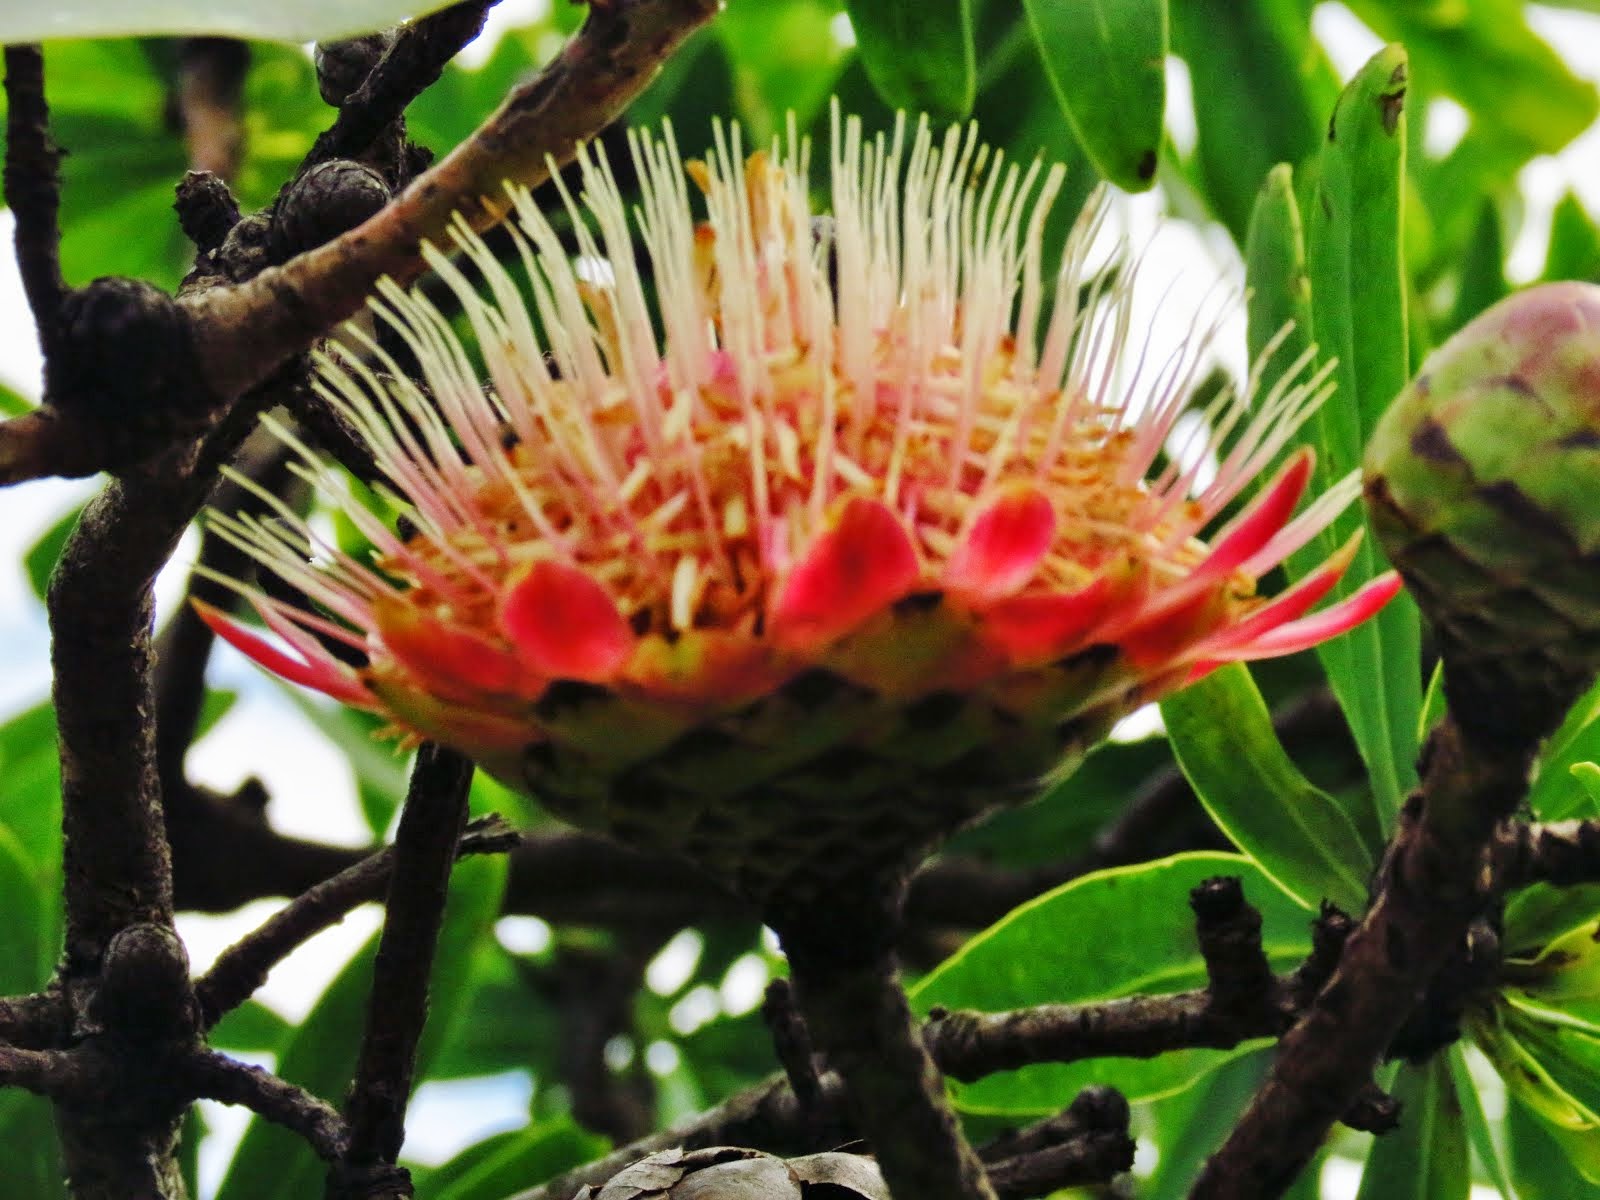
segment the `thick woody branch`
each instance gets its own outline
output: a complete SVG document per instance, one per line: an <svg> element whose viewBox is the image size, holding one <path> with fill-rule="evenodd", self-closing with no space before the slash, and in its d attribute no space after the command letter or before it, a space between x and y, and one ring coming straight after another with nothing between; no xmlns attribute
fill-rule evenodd
<svg viewBox="0 0 1600 1200"><path fill-rule="evenodd" d="M466 819L468 790L474 768L471 762L455 751L427 743L419 751L397 830L384 924L377 951L363 1037L348 1106L350 1140L345 1163L356 1168L395 1163L404 1137L404 1117L415 1069L417 1047L426 1019L428 992L451 870Z"/></svg>
<svg viewBox="0 0 1600 1200"><path fill-rule="evenodd" d="M15 248L24 290L37 323L46 354L52 348L66 287L60 264L59 247L60 151L49 135L42 51L38 45L11 45L4 49L7 107L4 200L15 216Z"/></svg>
<svg viewBox="0 0 1600 1200"><path fill-rule="evenodd" d="M1221 1150L1208 1162L1191 1195L1200 1200L1249 1200L1280 1195L1310 1160L1331 1126L1361 1093L1375 1067L1449 955L1456 951L1487 898L1486 848L1498 825L1511 814L1525 793L1529 755L1465 736L1451 719L1435 732L1425 753L1422 789L1409 800L1381 871L1376 901L1346 943L1340 965L1300 1022L1282 1039L1273 1071Z"/></svg>
<svg viewBox="0 0 1600 1200"><path fill-rule="evenodd" d="M19 1049L47 1049L63 1044L69 1023L61 995L53 990L38 994L0 998L0 1042Z"/></svg>
<svg viewBox="0 0 1600 1200"><path fill-rule="evenodd" d="M265 981L271 969L305 941L342 920L355 907L382 898L395 869L396 850L388 846L304 892L223 953L195 985L204 1024L208 1028L252 995ZM506 852L517 844L517 835L497 817L481 818L468 826L456 848L457 856Z"/></svg>
<svg viewBox="0 0 1600 1200"><path fill-rule="evenodd" d="M90 1090L70 1051L26 1049L0 1044L0 1087L14 1087L57 1100L82 1101Z"/></svg>

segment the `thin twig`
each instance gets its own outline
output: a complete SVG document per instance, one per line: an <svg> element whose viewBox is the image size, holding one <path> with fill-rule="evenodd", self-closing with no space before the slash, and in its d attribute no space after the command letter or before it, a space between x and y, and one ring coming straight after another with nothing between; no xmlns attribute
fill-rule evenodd
<svg viewBox="0 0 1600 1200"><path fill-rule="evenodd" d="M1511 822L1502 828L1491 850L1497 890L1509 891L1541 881L1558 887L1600 882L1600 819L1539 823Z"/></svg>
<svg viewBox="0 0 1600 1200"><path fill-rule="evenodd" d="M537 77L514 88L500 108L449 155L417 179L395 201L359 227L237 287L214 289L188 304L205 379L219 399L236 395L359 308L382 275L413 279L420 269L419 241L441 236L458 209L479 230L498 222L508 209L502 183L510 178L531 186L547 178L550 162L563 163L637 95L672 51L716 11L716 0L615 0L591 7L584 27Z"/></svg>
<svg viewBox="0 0 1600 1200"><path fill-rule="evenodd" d="M223 951L195 986L205 1026L210 1027L254 993L265 981L271 969L312 936L334 925L357 906L381 898L393 872L396 850L388 846L305 891L232 946ZM457 846L458 856L506 852L517 844L517 835L497 817L489 816L470 823Z"/></svg>
<svg viewBox="0 0 1600 1200"><path fill-rule="evenodd" d="M364 1032L347 1109L351 1136L345 1162L355 1167L396 1162L404 1136L404 1118L415 1068L416 1052L426 1019L428 991L451 871L467 816L467 796L474 765L458 752L427 743L419 750L397 830L383 929L378 946Z"/></svg>
<svg viewBox="0 0 1600 1200"><path fill-rule="evenodd" d="M335 158L357 158L368 148L386 126L400 117L412 100L438 79L447 63L482 30L488 11L498 0L467 0L417 20L401 29L365 81L344 100L334 124L317 138L301 169Z"/></svg>
<svg viewBox="0 0 1600 1200"><path fill-rule="evenodd" d="M4 196L15 217L15 249L24 290L36 321L46 357L52 349L67 285L61 270L59 252L60 151L50 136L48 106L45 98L43 56L39 45L8 45L4 51L7 110L7 139L4 172Z"/></svg>
<svg viewBox="0 0 1600 1200"><path fill-rule="evenodd" d="M190 37L178 42L174 101L188 151L190 169L209 172L225 182L234 179L243 150L242 93L251 57L248 44L237 39L217 37Z"/></svg>
<svg viewBox="0 0 1600 1200"><path fill-rule="evenodd" d="M198 1051L178 1067L179 1079L197 1097L243 1107L300 1135L320 1158L331 1163L340 1160L346 1151L348 1132L344 1119L330 1104L258 1067L234 1060L210 1050Z"/></svg>

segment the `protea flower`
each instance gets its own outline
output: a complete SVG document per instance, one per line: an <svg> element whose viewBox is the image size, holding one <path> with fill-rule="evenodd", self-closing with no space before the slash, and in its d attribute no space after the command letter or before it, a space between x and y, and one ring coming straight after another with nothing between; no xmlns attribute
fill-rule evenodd
<svg viewBox="0 0 1600 1200"><path fill-rule="evenodd" d="M1417 377L1384 414L1368 447L1366 491L1374 526L1437 631L1455 714L1485 736L1520 739L1547 734L1600 668L1600 576L1594 555L1600 548L1600 506L1593 500L1600 455L1600 289L1587 283L1555 283L1529 289L1503 300L1468 324L1430 355Z"/></svg>
<svg viewBox="0 0 1600 1200"><path fill-rule="evenodd" d="M304 476L335 499L376 549L369 562L342 552L280 504L277 523L215 516L213 525L310 599L306 608L247 592L277 644L208 609L216 632L279 676L387 717L398 735L446 742L575 823L690 857L769 911L902 866L952 828L1068 769L1124 714L1224 662L1295 652L1353 626L1395 592L1389 576L1310 616L1347 567L1353 544L1272 600L1256 594L1256 581L1325 526L1358 491L1352 478L1294 516L1310 475L1311 452L1287 449L1297 427L1329 389L1303 359L1268 391L1224 395L1207 414L1220 459L1213 479L1163 454L1205 353L1202 336L1162 363L1129 354L1131 273L1088 269L1105 205L1091 203L1052 279L1042 259L1044 222L1063 170L1008 165L960 129L937 137L925 123L872 141L835 119L829 223L812 217L807 144L796 137L744 159L737 130L719 131L711 161L682 163L670 132L631 140L643 198L632 222L605 159L583 154L581 198L563 194L574 241L567 245L523 192L515 192L515 277L462 225L456 262L429 248L428 260L464 306L474 349L423 296L388 285L371 305L421 364L417 379L358 329L322 359L320 391L369 443L402 519L396 532L302 448ZM1218 517L1276 462L1277 475L1221 530Z"/></svg>

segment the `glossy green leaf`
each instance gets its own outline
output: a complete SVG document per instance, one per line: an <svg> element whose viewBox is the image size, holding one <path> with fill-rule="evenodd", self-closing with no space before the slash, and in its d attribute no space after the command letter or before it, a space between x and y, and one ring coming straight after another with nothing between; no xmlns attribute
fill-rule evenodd
<svg viewBox="0 0 1600 1200"><path fill-rule="evenodd" d="M1334 394L1307 423L1306 436L1319 451L1315 489L1324 490L1360 466L1364 446L1379 417L1409 379L1407 313L1400 241L1400 212L1405 163L1404 101L1408 69L1404 49L1392 45L1376 54L1347 86L1338 103L1315 172L1306 219L1307 266L1311 285L1312 336L1324 357L1337 359ZM1416 732L1421 704L1420 622L1415 603L1402 594L1374 618L1317 649L1370 774L1380 829L1390 828L1404 796L1415 783ZM1364 524L1361 509L1352 506L1292 561L1297 575L1324 558ZM1385 569L1374 539L1367 537L1335 595L1347 594Z"/></svg>
<svg viewBox="0 0 1600 1200"><path fill-rule="evenodd" d="M1245 665L1231 664L1160 702L1163 718L1181 768L1216 824L1278 887L1303 907L1314 910L1326 898L1352 914L1363 910L1375 857L1338 801L1307 780L1290 759L1279 740L1266 707Z"/></svg>
<svg viewBox="0 0 1600 1200"><path fill-rule="evenodd" d="M852 56L832 35L831 25L838 7L820 0L731 0L708 28L725 46L748 148L760 145L782 131L791 110L803 129L824 109L835 80ZM686 148L705 144L710 129L678 126Z"/></svg>
<svg viewBox="0 0 1600 1200"><path fill-rule="evenodd" d="M1498 209L1492 199L1486 198L1480 203L1478 219L1460 265L1456 301L1445 327L1438 331L1441 338L1461 327L1484 310L1508 294L1510 289L1504 273L1506 250L1504 234Z"/></svg>
<svg viewBox="0 0 1600 1200"><path fill-rule="evenodd" d="M1600 885L1592 884L1557 888L1541 882L1512 893L1506 901L1502 945L1507 958L1535 958L1543 947L1571 931L1600 917Z"/></svg>
<svg viewBox="0 0 1600 1200"><path fill-rule="evenodd" d="M1555 733L1546 741L1537 760L1534 780L1528 795L1528 804L1533 813L1542 820L1551 821L1600 815L1600 809L1571 772L1580 763L1600 760L1600 684L1596 684L1573 706Z"/></svg>
<svg viewBox="0 0 1600 1200"><path fill-rule="evenodd" d="M1023 0L1044 65L1070 123L1092 162L1104 177L1128 191L1146 190L1154 181L1162 135L1165 94L1164 64L1168 41L1166 0Z"/></svg>
<svg viewBox="0 0 1600 1200"><path fill-rule="evenodd" d="M260 1053L276 1053L290 1035L292 1027L288 1021L258 1001L248 1000L225 1015L210 1032L208 1040L215 1048Z"/></svg>
<svg viewBox="0 0 1600 1200"><path fill-rule="evenodd" d="M178 0L78 0L70 6L19 4L0 5L0 40L8 43L67 38L101 38L159 34L211 34L300 43L345 36L383 28L445 6L444 0L342 0L337 5L313 0L257 0L253 3L197 5Z"/></svg>
<svg viewBox="0 0 1600 1200"><path fill-rule="evenodd" d="M846 0L845 6L857 38L857 49L870 80L888 106L925 113L938 120L955 121L969 115L976 95L976 62L971 0Z"/></svg>
<svg viewBox="0 0 1600 1200"><path fill-rule="evenodd" d="M1471 1190L1470 1148L1461 1108L1446 1056L1436 1055L1424 1065L1402 1064L1392 1093L1402 1104L1399 1128L1375 1139L1365 1168L1357 1200L1466 1200Z"/></svg>
<svg viewBox="0 0 1600 1200"><path fill-rule="evenodd" d="M1518 139L1537 152L1556 153L1582 132L1600 112L1594 85L1576 75L1557 52L1530 28L1522 0L1349 0L1349 7L1382 38L1404 43L1418 70L1434 87L1454 97L1480 122L1494 130L1501 140Z"/></svg>
<svg viewBox="0 0 1600 1200"><path fill-rule="evenodd" d="M1338 80L1321 46L1313 39L1300 0L1185 0L1170 7L1174 49L1187 63L1194 93L1197 134L1195 157L1208 204L1243 245L1253 203L1269 170L1279 163L1297 164L1316 151L1325 129L1326 116L1338 93Z"/></svg>
<svg viewBox="0 0 1600 1200"><path fill-rule="evenodd" d="M606 1138L584 1131L567 1119L534 1125L492 1137L462 1151L458 1156L418 1180L431 1200L498 1200L604 1154L610 1144Z"/></svg>
<svg viewBox="0 0 1600 1200"><path fill-rule="evenodd" d="M1548 281L1574 279L1592 281L1600 280L1600 232L1580 199L1569 190L1558 202L1552 214L1549 246L1541 278Z"/></svg>
<svg viewBox="0 0 1600 1200"><path fill-rule="evenodd" d="M490 856L464 859L455 866L430 989L429 1020L419 1049L417 1079L425 1078L428 1065L453 1023L470 1008L471 997L464 984L480 946L492 941L492 927L499 910L506 868L503 858ZM371 987L372 961L378 939L376 934L334 980L305 1021L293 1030L278 1052L278 1075L333 1103L341 1103L353 1073ZM218 1192L216 1200L298 1200L321 1193L326 1168L296 1136L258 1118L249 1125Z"/></svg>
<svg viewBox="0 0 1600 1200"><path fill-rule="evenodd" d="M1485 1174L1500 1193L1502 1200L1517 1200L1507 1168L1479 1095L1479 1089L1468 1067L1465 1051L1459 1042L1444 1052L1461 1110L1462 1118L1474 1156Z"/></svg>
<svg viewBox="0 0 1600 1200"><path fill-rule="evenodd" d="M1205 985L1204 966L1197 949L1188 895L1203 880L1220 875L1241 877L1246 896L1263 915L1265 948L1276 969L1287 969L1309 950L1308 916L1247 859L1234 855L1207 852L1180 855L1150 863L1087 875L1030 902L977 936L916 986L912 993L913 1008L924 1014L932 1007L1000 1011L1041 1003L1085 1003L1132 995L1183 990ZM956 1087L957 1106L968 1112L1025 1116L1058 1111L1084 1086L1111 1078L1130 1100L1173 1094L1187 1088L1217 1066L1256 1047L1252 1042L1230 1051L1189 1050L1149 1060L1092 1060L1071 1064L1041 1064ZM1115 938L1096 933L1116 928Z"/></svg>
<svg viewBox="0 0 1600 1200"><path fill-rule="evenodd" d="M1512 1093L1507 1102L1507 1142L1516 1200L1571 1200L1589 1193L1591 1185L1575 1171L1560 1144L1546 1125Z"/></svg>
<svg viewBox="0 0 1600 1200"><path fill-rule="evenodd" d="M30 411L34 406L13 390L0 383L0 416L10 417L20 415L25 412Z"/></svg>
<svg viewBox="0 0 1600 1200"><path fill-rule="evenodd" d="M1478 1013L1469 1024L1473 1038L1503 1078L1508 1091L1542 1125L1546 1134L1556 1143L1574 1171L1592 1182L1600 1182L1600 1040L1571 1030L1554 1028L1501 1004L1489 1013Z"/></svg>
<svg viewBox="0 0 1600 1200"><path fill-rule="evenodd" d="M59 950L56 911L59 905L59 880L40 871L15 834L0 822L0 901L5 917L0 922L0 995L35 992L47 982ZM5 1164L6 1191L33 1200L54 1200L65 1195L61 1181L50 1105L45 1100L21 1091L0 1089L0 1161Z"/></svg>
<svg viewBox="0 0 1600 1200"><path fill-rule="evenodd" d="M1141 1200L1184 1200L1204 1163L1225 1140L1271 1066L1271 1048L1262 1048L1223 1064L1187 1091L1156 1101L1152 1106L1153 1139L1158 1151L1156 1169L1140 1188Z"/></svg>

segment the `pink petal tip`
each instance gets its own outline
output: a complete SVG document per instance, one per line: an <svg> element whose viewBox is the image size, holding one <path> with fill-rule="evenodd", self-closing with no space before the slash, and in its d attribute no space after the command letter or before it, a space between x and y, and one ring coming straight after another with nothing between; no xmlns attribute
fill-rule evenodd
<svg viewBox="0 0 1600 1200"><path fill-rule="evenodd" d="M577 567L546 560L535 563L505 588L500 601L499 624L525 665L545 677L600 683L611 681L631 655L635 638L611 597L597 581Z"/></svg>
<svg viewBox="0 0 1600 1200"><path fill-rule="evenodd" d="M835 639L911 591L921 574L914 547L899 518L879 500L857 497L847 502L834 527L818 536L790 573L773 608L771 631L775 641L788 646L815 646Z"/></svg>
<svg viewBox="0 0 1600 1200"><path fill-rule="evenodd" d="M1048 496L1033 483L1006 487L980 511L950 559L945 574L945 586L980 606L1016 593L1031 580L1056 537L1057 519Z"/></svg>

